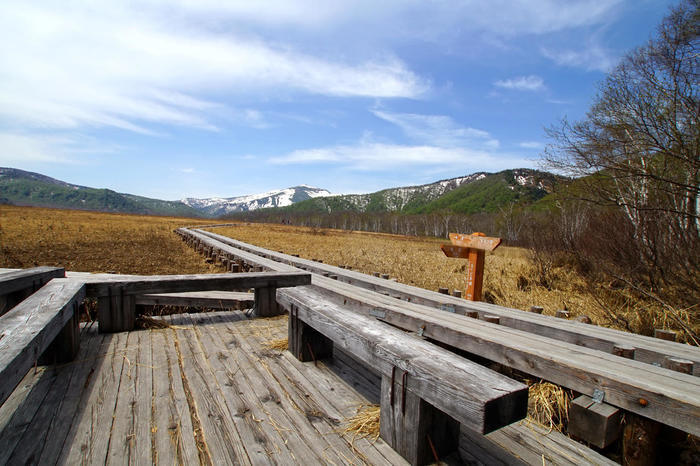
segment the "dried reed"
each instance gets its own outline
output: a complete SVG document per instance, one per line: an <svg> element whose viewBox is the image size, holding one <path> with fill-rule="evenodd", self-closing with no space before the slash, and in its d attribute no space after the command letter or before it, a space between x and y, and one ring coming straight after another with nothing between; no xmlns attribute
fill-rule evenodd
<svg viewBox="0 0 700 466"><path fill-rule="evenodd" d="M357 413L352 417L345 421L346 427L340 432L343 434L353 434L353 442L357 437L362 438L369 437L372 442L376 441L380 433L380 405L363 405L357 408Z"/></svg>
<svg viewBox="0 0 700 466"><path fill-rule="evenodd" d="M571 393L563 388L548 382L541 381L530 385L529 389L528 412L528 419L544 427L561 432L566 426L568 422L568 415L571 398Z"/></svg>

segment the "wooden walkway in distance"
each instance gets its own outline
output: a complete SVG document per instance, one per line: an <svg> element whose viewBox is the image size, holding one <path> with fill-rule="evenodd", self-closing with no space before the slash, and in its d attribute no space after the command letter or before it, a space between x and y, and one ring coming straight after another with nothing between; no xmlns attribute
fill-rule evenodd
<svg viewBox="0 0 700 466"><path fill-rule="evenodd" d="M317 364L300 362L288 352L269 349L264 343L287 337L287 317L248 320L241 311L175 315L163 318L171 327L100 335L95 326L82 326L80 355L70 365L41 367L31 371L0 409L0 464L37 463L94 464L407 464L382 440L372 441L342 433L345 420L355 414L360 405L378 402L377 381L349 359L340 357Z"/></svg>

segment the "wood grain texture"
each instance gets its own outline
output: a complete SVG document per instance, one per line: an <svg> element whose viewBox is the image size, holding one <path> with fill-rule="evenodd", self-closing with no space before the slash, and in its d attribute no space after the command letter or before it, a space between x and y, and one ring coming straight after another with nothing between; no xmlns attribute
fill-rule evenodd
<svg viewBox="0 0 700 466"><path fill-rule="evenodd" d="M4 335L0 341L0 404L4 402L20 381L74 316L76 306L84 297L84 284L66 279L54 279L0 318L0 334Z"/></svg>
<svg viewBox="0 0 700 466"><path fill-rule="evenodd" d="M14 292L23 290L34 287L36 290L53 278L64 278L66 271L62 268L45 266L41 266L27 269L15 270L0 273L0 295L5 295Z"/></svg>
<svg viewBox="0 0 700 466"><path fill-rule="evenodd" d="M394 367L408 373L407 388L414 394L442 411L449 413L461 423L479 432L486 433L526 417L527 388L522 384L420 339L409 337L404 333L368 318L364 318L326 300L311 291L299 288L295 290L286 290L278 296L279 302L306 323L333 341L334 345L363 361L384 375L390 376Z"/></svg>
<svg viewBox="0 0 700 466"><path fill-rule="evenodd" d="M386 292L403 300L438 308L446 304L452 307L456 313L467 315L471 313L499 315L501 325L544 336L577 345L612 353L615 346L624 345L636 348L634 359L649 364L663 364L667 356L694 361L693 375L700 376L700 348L591 325L583 325L550 316L536 314L480 302L468 302L463 299L445 296L433 291L422 289L408 285L379 279L373 276L272 251L245 243L215 233L199 230L186 230L186 234L191 235L201 241L209 241L222 247L229 246L251 255L247 260L255 261L255 255L264 253L278 261L279 266L275 268L274 262L269 259L263 259L258 256L259 263L267 265L271 270L296 270L288 265L305 269L314 273L332 273L338 276L340 281L373 291ZM280 268L283 264L288 268Z"/></svg>
<svg viewBox="0 0 700 466"><path fill-rule="evenodd" d="M107 280L102 278L86 281L86 292L88 297L102 297L120 294L130 295L214 290L227 291L245 290L252 288L272 287L279 288L306 285L310 284L310 274L298 271L269 273L262 272L258 273L179 275L153 276L141 276L137 277L115 275Z"/></svg>
<svg viewBox="0 0 700 466"><path fill-rule="evenodd" d="M249 251L263 251L286 262L304 267L312 272L333 270L340 276L337 281L314 275L313 284L325 295L365 313L378 309L386 313L384 320L399 327L415 331L426 324L426 336L589 395L597 388L604 389L606 402L692 433L700 431L700 403L698 379L659 368L649 363L664 363L667 354L677 354L690 361L700 361L700 349L680 344L524 312L481 303L473 303L354 272L276 253L211 233L195 231L191 233L201 240L216 244L245 259L278 270L292 270L288 265L264 259ZM493 325L456 315L462 312L498 315L500 324L497 331ZM632 361L612 355L614 347L625 344L634 346L636 360ZM434 308L437 303L448 304L456 310L455 314L446 312L436 315ZM372 292L390 292L411 302L404 302ZM638 401L640 397L652 402L642 406ZM696 375L699 364L693 364Z"/></svg>

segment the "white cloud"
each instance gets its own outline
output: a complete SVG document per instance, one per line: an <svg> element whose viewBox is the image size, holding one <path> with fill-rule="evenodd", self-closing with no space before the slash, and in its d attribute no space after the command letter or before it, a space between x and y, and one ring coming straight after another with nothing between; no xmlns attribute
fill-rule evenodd
<svg viewBox="0 0 700 466"><path fill-rule="evenodd" d="M591 44L580 51L570 50L554 50L547 48L542 48L541 53L547 58L562 66L582 68L591 71L600 71L606 73L610 71L617 63L618 59L614 54L598 44Z"/></svg>
<svg viewBox="0 0 700 466"><path fill-rule="evenodd" d="M519 144L520 147L528 149L539 149L541 148L545 146L540 142L534 141L524 141Z"/></svg>
<svg viewBox="0 0 700 466"><path fill-rule="evenodd" d="M0 8L0 118L30 126L58 128L97 127L107 126L153 135L152 123L218 130L214 116L222 105L214 99L197 97L203 93L210 95L246 95L251 92L280 93L298 92L340 97L418 97L431 85L408 69L402 61L389 55L352 61L325 59L287 45L214 29L193 21L183 22L169 5L151 4L151 8L138 8L123 4L41 3L2 2ZM254 114L243 119L255 125L261 124Z"/></svg>
<svg viewBox="0 0 700 466"><path fill-rule="evenodd" d="M393 113L375 109L371 111L377 117L396 125L410 138L427 144L441 147L472 146L485 146L493 148L499 146L499 141L495 139L486 131L470 127L463 127L456 123L451 117L443 115L429 115L406 113Z"/></svg>
<svg viewBox="0 0 700 466"><path fill-rule="evenodd" d="M271 158L268 162L279 165L300 164L331 164L354 170L379 172L384 171L398 171L408 168L435 169L442 171L449 169L460 168L466 172L470 170L499 170L515 166L531 166L532 162L518 157L489 151L464 148L447 148L424 145L415 146L379 143L366 141L362 141L355 145L341 145L293 151L285 155Z"/></svg>
<svg viewBox="0 0 700 466"><path fill-rule="evenodd" d="M81 158L82 154L107 154L118 152L120 148L110 144L105 144L88 137L76 134L68 136L60 134L35 134L23 132L0 131L0 165L11 166L22 165L28 163L82 163Z"/></svg>
<svg viewBox="0 0 700 466"><path fill-rule="evenodd" d="M527 76L521 76L494 82L494 86L512 90L529 91L539 91L545 89L544 81L541 77L534 75L529 75Z"/></svg>

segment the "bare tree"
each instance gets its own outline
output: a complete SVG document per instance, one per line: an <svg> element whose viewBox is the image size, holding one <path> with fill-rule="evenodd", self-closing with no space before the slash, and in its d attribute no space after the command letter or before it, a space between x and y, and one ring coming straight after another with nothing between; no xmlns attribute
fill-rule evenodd
<svg viewBox="0 0 700 466"><path fill-rule="evenodd" d="M681 285L693 291L696 301L700 283L700 99L698 94L700 79L700 1L684 0L662 22L655 36L645 45L628 54L601 85L599 92L585 119L574 123L565 120L547 132L554 142L546 150L545 157L548 168L577 177L577 197L622 212L637 250L639 265L653 290L657 292L663 287Z"/></svg>

